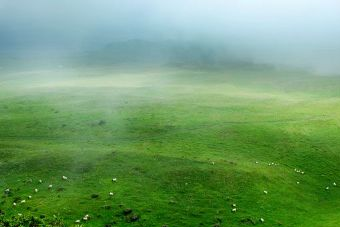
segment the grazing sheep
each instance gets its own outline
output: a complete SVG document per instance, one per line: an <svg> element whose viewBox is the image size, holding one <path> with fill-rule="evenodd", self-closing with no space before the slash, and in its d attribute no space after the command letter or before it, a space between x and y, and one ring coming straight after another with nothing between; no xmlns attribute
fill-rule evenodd
<svg viewBox="0 0 340 227"><path fill-rule="evenodd" d="M51 184L47 187L50 189L54 186Z"/></svg>
<svg viewBox="0 0 340 227"><path fill-rule="evenodd" d="M76 220L75 223L80 223L80 220Z"/></svg>
<svg viewBox="0 0 340 227"><path fill-rule="evenodd" d="M263 190L264 194L268 194L268 191L264 190L264 192Z"/></svg>
<svg viewBox="0 0 340 227"><path fill-rule="evenodd" d="M337 185L336 182L333 182L333 186L336 186Z"/></svg>
<svg viewBox="0 0 340 227"><path fill-rule="evenodd" d="M37 193L38 191L37 187L35 190L34 188L34 192Z"/></svg>
<svg viewBox="0 0 340 227"><path fill-rule="evenodd" d="M236 207L236 204L232 204L232 207Z"/></svg>
<svg viewBox="0 0 340 227"><path fill-rule="evenodd" d="M28 199L32 199L32 196L30 195L29 194Z"/></svg>
<svg viewBox="0 0 340 227"><path fill-rule="evenodd" d="M210 163L213 165L215 165L215 162L213 161Z"/></svg>
<svg viewBox="0 0 340 227"><path fill-rule="evenodd" d="M295 183L300 184L300 182L298 181Z"/></svg>
<svg viewBox="0 0 340 227"><path fill-rule="evenodd" d="M5 188L5 193L9 193L10 191L10 189L8 187L6 190Z"/></svg>
<svg viewBox="0 0 340 227"><path fill-rule="evenodd" d="M258 164L260 162L257 161L254 163Z"/></svg>
<svg viewBox="0 0 340 227"><path fill-rule="evenodd" d="M327 185L326 190L329 190L329 187Z"/></svg>
<svg viewBox="0 0 340 227"><path fill-rule="evenodd" d="M113 178L112 181L112 182L116 182L117 180L117 178Z"/></svg>
<svg viewBox="0 0 340 227"><path fill-rule="evenodd" d="M16 206L17 205L14 201L13 204L13 206Z"/></svg>
<svg viewBox="0 0 340 227"><path fill-rule="evenodd" d="M44 182L40 179L39 182L40 184Z"/></svg>
<svg viewBox="0 0 340 227"><path fill-rule="evenodd" d="M63 181L64 180L68 180L68 177L64 176L62 176Z"/></svg>
<svg viewBox="0 0 340 227"><path fill-rule="evenodd" d="M295 168L294 171L298 173L304 174L305 172L301 170Z"/></svg>
<svg viewBox="0 0 340 227"><path fill-rule="evenodd" d="M26 200L22 200L21 203L26 203Z"/></svg>
<svg viewBox="0 0 340 227"><path fill-rule="evenodd" d="M89 219L89 215L87 213L83 218L84 221L87 221Z"/></svg>
<svg viewBox="0 0 340 227"><path fill-rule="evenodd" d="M18 213L18 216L22 216L22 214L20 213Z"/></svg>
<svg viewBox="0 0 340 227"><path fill-rule="evenodd" d="M112 192L110 192L109 195L112 196L115 194Z"/></svg>
<svg viewBox="0 0 340 227"><path fill-rule="evenodd" d="M232 212L236 212L237 210L237 208L233 208L232 211Z"/></svg>
<svg viewBox="0 0 340 227"><path fill-rule="evenodd" d="M264 220L263 218L262 218L260 218L260 222L262 222L263 224Z"/></svg>

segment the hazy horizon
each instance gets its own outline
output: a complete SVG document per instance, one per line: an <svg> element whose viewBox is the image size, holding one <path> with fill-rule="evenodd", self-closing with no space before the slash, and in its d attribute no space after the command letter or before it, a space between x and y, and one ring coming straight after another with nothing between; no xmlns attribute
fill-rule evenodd
<svg viewBox="0 0 340 227"><path fill-rule="evenodd" d="M249 1L244 0L234 1L224 1L220 0L206 1L180 0L170 1L143 0L139 1L105 0L92 1L68 0L53 1L35 0L28 2L17 0L0 0L0 53L11 52L22 54L37 52L43 52L45 56L53 57L59 53L70 53L101 49L111 43L134 39L146 40L153 42L166 42L171 41L193 43L198 43L203 46L228 50L226 54L235 56L235 58L248 60L253 62L306 68L323 72L338 72L340 68L340 26L338 26L340 19L340 3L334 0L320 1L322 0L278 1L261 0Z"/></svg>

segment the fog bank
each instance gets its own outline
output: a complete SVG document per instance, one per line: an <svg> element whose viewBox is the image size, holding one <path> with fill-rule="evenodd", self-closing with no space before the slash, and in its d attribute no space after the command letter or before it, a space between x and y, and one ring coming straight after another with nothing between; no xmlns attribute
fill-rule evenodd
<svg viewBox="0 0 340 227"><path fill-rule="evenodd" d="M235 0L231 1L219 0L204 1L200 0L174 0L170 1L144 0L61 0L57 1L47 0L34 0L30 1L14 0L0 0L0 53L17 53L21 55L27 55L38 52L46 57L56 55L94 50L99 50L112 43L138 39L153 42L173 42L194 43L206 47L225 50L226 55L254 62L302 67L325 72L340 72L340 2L336 0L252 0Z"/></svg>

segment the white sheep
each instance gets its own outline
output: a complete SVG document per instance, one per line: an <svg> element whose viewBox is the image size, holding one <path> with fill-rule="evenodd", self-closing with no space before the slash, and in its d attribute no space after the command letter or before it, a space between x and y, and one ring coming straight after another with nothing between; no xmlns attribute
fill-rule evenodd
<svg viewBox="0 0 340 227"><path fill-rule="evenodd" d="M17 205L14 201L13 204L13 206L16 206Z"/></svg>
<svg viewBox="0 0 340 227"><path fill-rule="evenodd" d="M264 220L263 217L262 219L261 217L260 220L263 224Z"/></svg>
<svg viewBox="0 0 340 227"><path fill-rule="evenodd" d="M109 195L112 196L115 194L112 192L110 192Z"/></svg>
<svg viewBox="0 0 340 227"><path fill-rule="evenodd" d="M34 192L37 193L38 191L37 187L36 189L35 187Z"/></svg>
<svg viewBox="0 0 340 227"><path fill-rule="evenodd" d="M76 220L75 223L80 223L80 220Z"/></svg>
<svg viewBox="0 0 340 227"><path fill-rule="evenodd" d="M329 187L327 185L326 190L329 190Z"/></svg>
<svg viewBox="0 0 340 227"><path fill-rule="evenodd" d="M264 192L263 190L264 194L268 194L268 191L264 190Z"/></svg>
<svg viewBox="0 0 340 227"><path fill-rule="evenodd" d="M89 215L87 213L83 218L84 221L87 221L89 219Z"/></svg>
<svg viewBox="0 0 340 227"><path fill-rule="evenodd" d="M64 180L68 180L68 177L64 176L62 176L63 181Z"/></svg>
<svg viewBox="0 0 340 227"><path fill-rule="evenodd" d="M300 182L298 181L295 183L300 184Z"/></svg>
<svg viewBox="0 0 340 227"><path fill-rule="evenodd" d="M51 184L47 187L50 189L54 186Z"/></svg>
<svg viewBox="0 0 340 227"><path fill-rule="evenodd" d="M237 210L237 208L232 208L232 212L236 212Z"/></svg>
<svg viewBox="0 0 340 227"><path fill-rule="evenodd" d="M117 180L117 178L113 178L112 181L112 182L116 182Z"/></svg>
<svg viewBox="0 0 340 227"><path fill-rule="evenodd" d="M236 204L232 204L232 207L236 207L237 205Z"/></svg>
<svg viewBox="0 0 340 227"><path fill-rule="evenodd" d="M6 191L4 192L9 193L10 191L10 189L8 188L4 190Z"/></svg>
<svg viewBox="0 0 340 227"><path fill-rule="evenodd" d="M32 199L32 196L30 195L29 194L28 199Z"/></svg>
<svg viewBox="0 0 340 227"><path fill-rule="evenodd" d="M333 182L333 186L336 186L337 185L336 182Z"/></svg>
<svg viewBox="0 0 340 227"><path fill-rule="evenodd" d="M26 203L26 200L21 200L21 203Z"/></svg>
<svg viewBox="0 0 340 227"><path fill-rule="evenodd" d="M39 182L40 184L44 182L40 179Z"/></svg>

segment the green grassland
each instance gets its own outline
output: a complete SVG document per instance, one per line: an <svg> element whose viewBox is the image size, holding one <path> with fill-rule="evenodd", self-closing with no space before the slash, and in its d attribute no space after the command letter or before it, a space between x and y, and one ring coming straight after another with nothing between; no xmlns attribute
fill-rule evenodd
<svg viewBox="0 0 340 227"><path fill-rule="evenodd" d="M76 226L75 222L79 218L82 226L152 226L187 227L210 226L237 227L241 226L336 227L340 221L340 77L314 75L306 72L278 70L267 68L246 69L200 70L165 68L141 69L84 68L59 68L52 70L2 71L0 77L0 185L1 192L0 208L6 218L19 215L50 217L54 215L62 218L67 226ZM86 213L91 217L87 222L81 219ZM133 209L131 214L123 214L127 208ZM237 212L232 212L232 204L236 204ZM294 169L302 170L305 174L297 173ZM69 180L62 180L62 176L67 176ZM9 187L10 193L3 192ZM112 182L112 178L117 178L117 182ZM132 220L135 214L138 220Z"/></svg>

